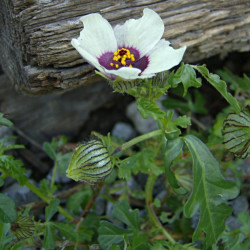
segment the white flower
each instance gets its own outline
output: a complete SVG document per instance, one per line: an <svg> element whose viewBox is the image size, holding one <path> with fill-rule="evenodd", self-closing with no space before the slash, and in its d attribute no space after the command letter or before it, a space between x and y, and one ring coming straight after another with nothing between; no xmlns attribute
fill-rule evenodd
<svg viewBox="0 0 250 250"><path fill-rule="evenodd" d="M167 70L179 64L187 47L173 49L168 41L161 39L164 31L164 23L158 14L152 10L148 9L144 9L142 17L136 20L131 18L122 25L118 25L113 29L107 20L100 15L95 13L84 16L80 18L85 28L80 32L80 36L76 39L72 39L71 43L84 59L112 80L115 80L118 76L126 80L130 80L140 78L148 78L152 77L157 73Z"/></svg>

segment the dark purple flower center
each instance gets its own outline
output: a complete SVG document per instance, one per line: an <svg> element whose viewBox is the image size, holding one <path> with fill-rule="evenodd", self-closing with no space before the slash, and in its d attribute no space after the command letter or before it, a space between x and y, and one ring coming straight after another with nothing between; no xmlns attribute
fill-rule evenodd
<svg viewBox="0 0 250 250"><path fill-rule="evenodd" d="M133 68L131 67L137 68L141 70L141 71L140 75L147 67L149 63L149 58L146 56L140 58L140 54L138 50L133 48L125 48L123 47L114 52L106 52L99 57L98 60L101 66L102 66L109 70L116 70L122 67L128 67Z"/></svg>

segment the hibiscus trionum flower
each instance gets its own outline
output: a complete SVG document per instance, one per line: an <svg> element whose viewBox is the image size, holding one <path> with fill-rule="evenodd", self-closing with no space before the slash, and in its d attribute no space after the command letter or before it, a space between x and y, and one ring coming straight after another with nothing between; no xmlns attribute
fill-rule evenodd
<svg viewBox="0 0 250 250"><path fill-rule="evenodd" d="M127 20L124 24L115 26L113 29L109 22L100 15L96 13L87 15L80 18L85 28L80 32L80 36L76 39L72 39L72 44L85 60L99 70L102 74L106 75L109 79L114 80L118 77L128 80L153 77L157 73L167 70L179 64L182 58L186 48L173 49L168 41L161 39L164 31L164 23L158 14L152 10L148 9L144 9L142 17L136 20L132 19Z"/></svg>

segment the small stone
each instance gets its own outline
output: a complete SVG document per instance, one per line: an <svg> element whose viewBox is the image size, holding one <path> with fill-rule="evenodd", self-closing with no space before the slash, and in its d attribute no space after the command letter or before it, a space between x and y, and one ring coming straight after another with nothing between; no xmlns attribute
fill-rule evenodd
<svg viewBox="0 0 250 250"><path fill-rule="evenodd" d="M112 130L111 134L116 137L125 139L125 141L129 140L135 137L136 136L136 132L132 127L132 126L126 123L120 122L117 122Z"/></svg>
<svg viewBox="0 0 250 250"><path fill-rule="evenodd" d="M97 197L96 201L95 202L95 209L93 209L93 212L98 215L100 215L98 216L104 215L105 211L106 200L105 199L101 197Z"/></svg>
<svg viewBox="0 0 250 250"><path fill-rule="evenodd" d="M132 121L136 129L140 134L144 134L157 129L157 124L153 119L152 117L149 117L146 119L143 118L140 113L137 109L136 102L133 102L128 105L126 112L127 117Z"/></svg>
<svg viewBox="0 0 250 250"><path fill-rule="evenodd" d="M3 193L4 193L14 200L16 204L17 207L28 203L34 202L38 200L38 197L25 186L21 186L17 183L12 184L12 185L5 189ZM33 184L34 184L33 180L32 183Z"/></svg>
<svg viewBox="0 0 250 250"><path fill-rule="evenodd" d="M249 204L248 206L248 201L246 196L240 196L238 197L234 200L232 202L232 206L234 210L233 212L236 216L241 212L247 212L248 210Z"/></svg>
<svg viewBox="0 0 250 250"><path fill-rule="evenodd" d="M238 219L232 216L231 216L226 220L226 224L228 225L231 230L235 230L241 227L241 223L237 220Z"/></svg>
<svg viewBox="0 0 250 250"><path fill-rule="evenodd" d="M142 190L141 187L136 181L132 175L131 177L127 182L127 187L132 191L138 190Z"/></svg>
<svg viewBox="0 0 250 250"><path fill-rule="evenodd" d="M198 225L200 216L200 212L198 210L191 219L191 226L194 230Z"/></svg>

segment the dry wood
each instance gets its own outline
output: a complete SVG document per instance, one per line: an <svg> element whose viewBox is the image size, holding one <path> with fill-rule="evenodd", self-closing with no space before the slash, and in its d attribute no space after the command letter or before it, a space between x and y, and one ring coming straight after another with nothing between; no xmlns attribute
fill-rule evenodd
<svg viewBox="0 0 250 250"><path fill-rule="evenodd" d="M160 14L164 21L166 27L164 37L171 41L174 47L187 45L188 49L185 55L184 61L193 62L216 55L224 56L228 53L234 51L242 52L250 50L249 38L250 34L250 4L249 0L175 0L164 1L150 0L108 0L102 1L96 0L0 0L0 28L0 59L3 67L13 83L20 89L32 94L39 94L61 89L69 89L92 81L93 68L83 60L75 49L71 46L70 41L73 37L78 37L82 24L78 22L79 18L86 14L96 12L100 13L114 25L120 23L129 18L139 18L144 8L148 7Z"/></svg>

